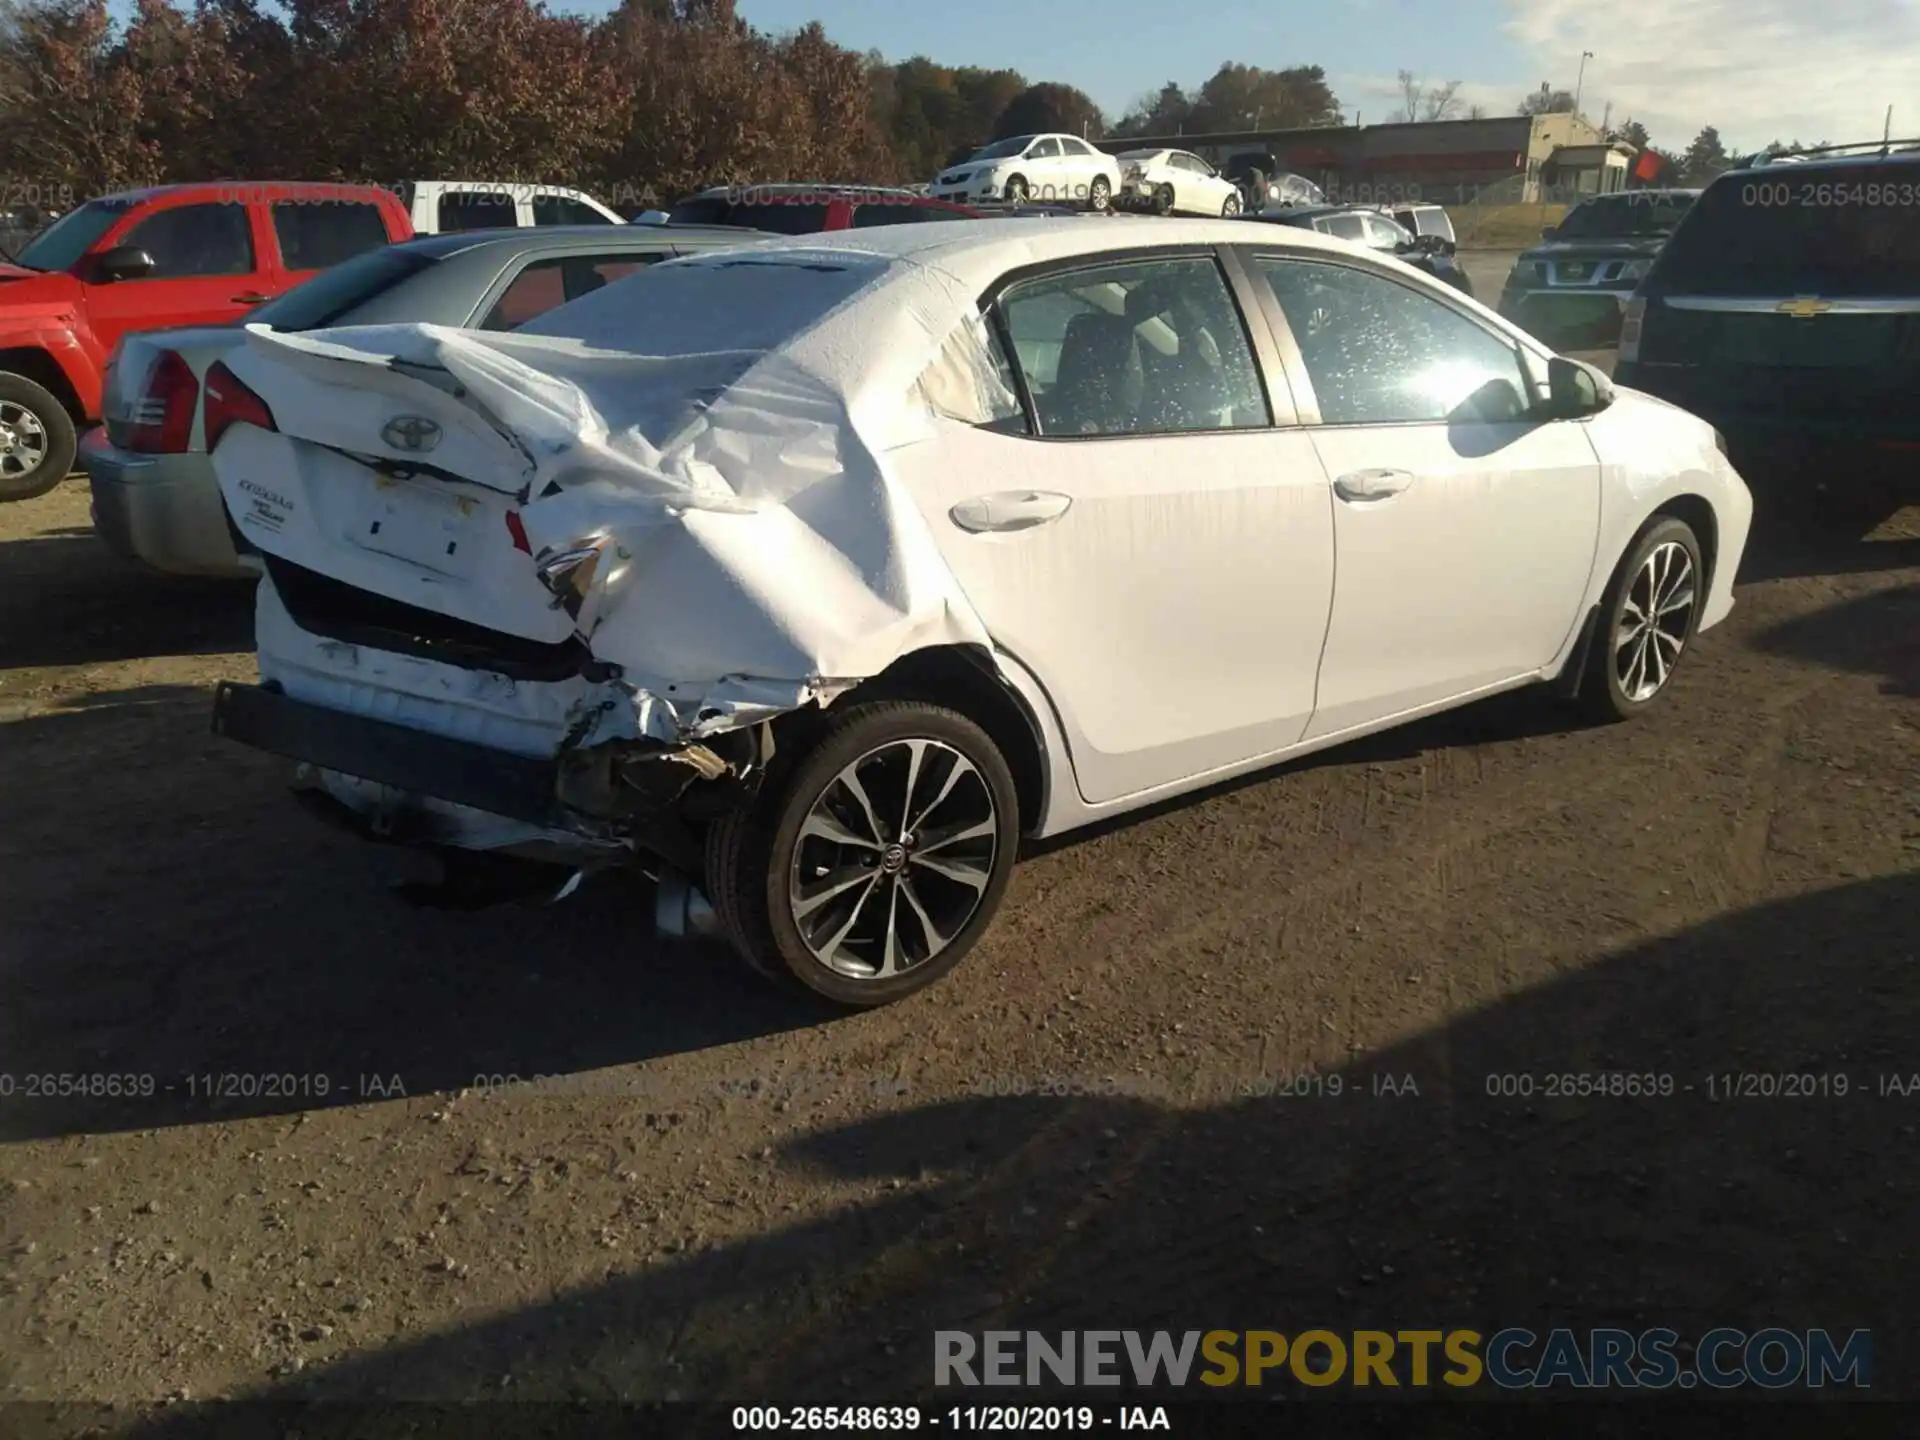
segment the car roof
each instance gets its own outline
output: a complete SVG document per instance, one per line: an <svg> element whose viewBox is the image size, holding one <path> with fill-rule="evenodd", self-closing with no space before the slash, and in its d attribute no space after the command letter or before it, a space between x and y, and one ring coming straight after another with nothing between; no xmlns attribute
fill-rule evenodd
<svg viewBox="0 0 1920 1440"><path fill-rule="evenodd" d="M1583 197L1578 203L1583 204L1599 201L1644 202L1651 199L1674 198L1696 199L1704 192L1699 188L1673 187L1646 187Z"/></svg>
<svg viewBox="0 0 1920 1440"><path fill-rule="evenodd" d="M641 249L649 242L673 244L677 239L697 243L705 241L737 243L764 238L765 232L743 227L678 225L587 225L569 226L500 227L428 235L397 243L393 248L441 259L490 247L508 251L533 248L588 251L629 244Z"/></svg>
<svg viewBox="0 0 1920 1440"><path fill-rule="evenodd" d="M815 196L828 196L834 198L853 198L862 196L907 197L929 201L933 198L905 187L861 185L841 182L821 183L791 182L777 182L740 186L714 186L685 196L682 201L738 195L744 204L761 200L781 202Z"/></svg>
<svg viewBox="0 0 1920 1440"><path fill-rule="evenodd" d="M1750 177L1754 174L1769 172L1783 165L1790 165L1794 174L1805 170L1887 165L1895 166L1920 164L1920 152L1907 150L1881 154L1877 153L1840 155L1834 154L1815 155L1811 154L1779 156L1762 161L1763 157L1754 157L1747 165L1724 173Z"/></svg>
<svg viewBox="0 0 1920 1440"><path fill-rule="evenodd" d="M835 252L939 270L969 283L985 284L1011 270L1048 261L1162 250L1168 246L1249 244L1247 223L1238 220L1164 217L1142 224L1094 224L1083 216L1034 215L1022 217L994 216L971 220L882 227L778 238L757 242L749 248L757 254L793 251L824 257ZM1256 243L1350 255L1349 246L1310 230L1296 230L1284 237L1270 232Z"/></svg>
<svg viewBox="0 0 1920 1440"><path fill-rule="evenodd" d="M393 194L392 186L329 181L242 180L210 180L190 182L179 182L143 187L92 197L88 203L134 204L184 192L204 192L239 199L249 195L268 195L278 192L293 194L318 194L340 198Z"/></svg>

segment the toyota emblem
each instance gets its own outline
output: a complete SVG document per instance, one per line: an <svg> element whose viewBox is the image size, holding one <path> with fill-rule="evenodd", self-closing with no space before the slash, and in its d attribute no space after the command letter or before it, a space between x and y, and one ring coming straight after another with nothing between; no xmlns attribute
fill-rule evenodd
<svg viewBox="0 0 1920 1440"><path fill-rule="evenodd" d="M416 452L430 451L438 444L441 434L441 427L430 419L418 416L401 416L389 421L382 429L382 438L394 449Z"/></svg>

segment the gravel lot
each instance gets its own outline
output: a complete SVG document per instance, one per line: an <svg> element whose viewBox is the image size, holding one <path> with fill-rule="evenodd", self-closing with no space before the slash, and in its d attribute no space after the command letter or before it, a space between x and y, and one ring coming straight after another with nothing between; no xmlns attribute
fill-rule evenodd
<svg viewBox="0 0 1920 1440"><path fill-rule="evenodd" d="M0 512L0 1072L0 1398L148 1403L239 1394L458 1397L906 1398L930 1381L931 1328L1534 1325L1873 1327L1879 1387L1913 1396L1919 1101L1881 1093L1920 1070L1920 510L1844 529L1763 519L1730 622L1701 641L1665 707L1639 725L1584 731L1535 696L1507 697L1045 850L1020 869L997 931L936 991L882 1013L842 1019L766 989L717 949L656 942L644 888L605 883L555 910L410 911L377 888L359 852L295 811L280 766L207 733L211 682L252 675L248 594L134 574L91 536L83 483ZM1624 1071L1672 1078L1666 1098L1491 1099L1487 1077ZM1812 1098L1714 1101L1708 1079L1731 1071L1828 1076ZM29 1096L39 1075L153 1077L151 1098ZM482 1078L563 1076L556 1092ZM1281 1076L1323 1077L1289 1097Z"/></svg>

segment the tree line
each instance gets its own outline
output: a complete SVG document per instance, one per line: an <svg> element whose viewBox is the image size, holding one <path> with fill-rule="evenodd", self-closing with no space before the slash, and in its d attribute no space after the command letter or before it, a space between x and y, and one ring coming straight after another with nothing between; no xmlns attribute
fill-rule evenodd
<svg viewBox="0 0 1920 1440"><path fill-rule="evenodd" d="M556 13L533 0L137 0L122 23L103 0L0 0L0 175L12 192L84 196L150 184L211 179L294 179L387 183L420 177L572 184L634 211L709 184L778 181L919 183L978 146L1010 135L1053 129L1095 138L1339 125L1343 109L1320 66L1268 69L1230 62L1192 90L1172 81L1111 120L1084 91L1010 70L944 66L923 56L897 62L837 45L818 23L778 36L755 29L737 14L734 0L626 0L600 18ZM1429 87L1403 73L1408 119L1455 118L1457 82ZM1562 91L1522 102L1557 107Z"/></svg>

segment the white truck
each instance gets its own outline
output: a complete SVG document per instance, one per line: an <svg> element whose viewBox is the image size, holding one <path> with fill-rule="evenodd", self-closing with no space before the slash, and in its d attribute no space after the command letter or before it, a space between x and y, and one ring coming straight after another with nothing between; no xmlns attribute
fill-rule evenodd
<svg viewBox="0 0 1920 1440"><path fill-rule="evenodd" d="M415 234L424 235L483 229L592 224L626 224L617 212L583 191L563 187L505 182L455 181L404 181L395 189L408 209Z"/></svg>

